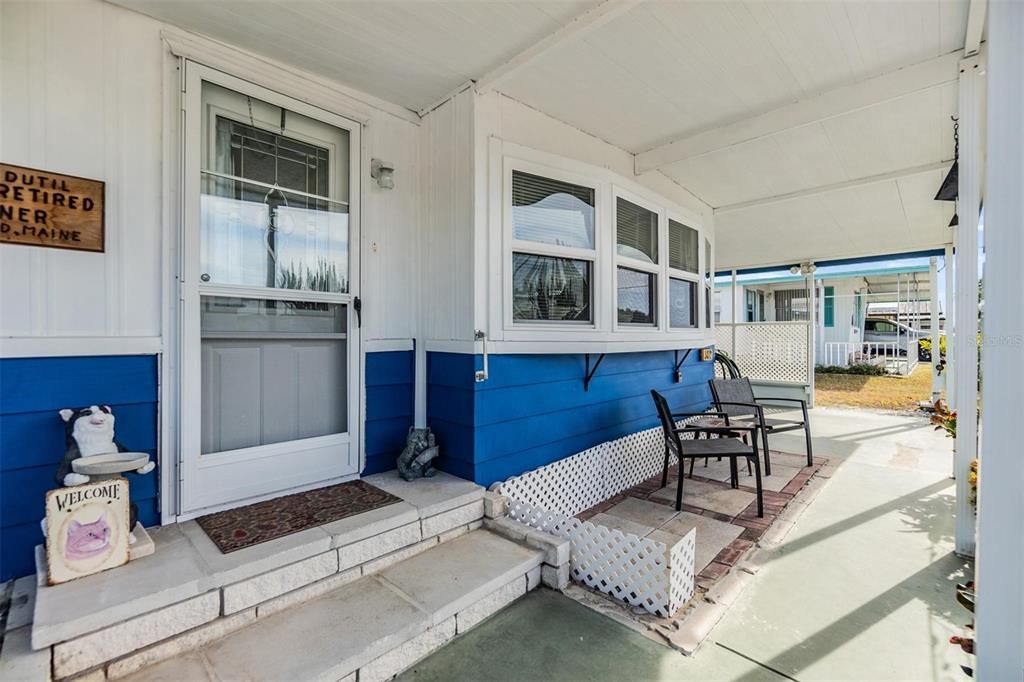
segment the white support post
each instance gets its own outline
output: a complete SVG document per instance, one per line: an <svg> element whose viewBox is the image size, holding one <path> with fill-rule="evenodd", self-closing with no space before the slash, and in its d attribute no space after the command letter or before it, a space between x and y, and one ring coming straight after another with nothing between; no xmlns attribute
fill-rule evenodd
<svg viewBox="0 0 1024 682"><path fill-rule="evenodd" d="M944 258L945 303L946 359L946 366L944 372L944 380L947 408L955 411L955 364L954 360L955 336L955 307L954 252L952 244L946 244ZM955 226L953 232L954 240L956 233Z"/></svg>
<svg viewBox="0 0 1024 682"><path fill-rule="evenodd" d="M977 457L977 443L978 321L978 235L981 179L982 125L984 79L981 56L974 56L961 61L959 101L959 130L960 144L958 201L959 211L956 275L957 338L956 351L957 428L955 460L956 494L955 550L959 555L973 556L975 552L975 514L969 502L968 474L971 461Z"/></svg>
<svg viewBox="0 0 1024 682"><path fill-rule="evenodd" d="M734 268L731 272L731 287L730 292L732 307L732 317L731 338L731 347L730 352L734 360L736 356L736 342L739 304L738 306L737 276L737 272Z"/></svg>
<svg viewBox="0 0 1024 682"><path fill-rule="evenodd" d="M807 276L808 300L808 311L809 315L808 332L808 383L809 387L808 406L814 408L815 391L816 329L817 324L815 288L816 285L814 271L808 271Z"/></svg>
<svg viewBox="0 0 1024 682"><path fill-rule="evenodd" d="M1024 181L1024 82L1024 4L1016 2L992 2L987 45L989 82L985 216L985 298L982 406L985 414L979 482L976 627L977 653L975 680L1019 680L1024 678L1024 465L1020 450L1020 393L1024 367L1024 276L1021 264L1024 260L1024 195L1021 191ZM967 315L960 313L960 325Z"/></svg>
<svg viewBox="0 0 1024 682"><path fill-rule="evenodd" d="M895 316L895 320L898 326L900 319L899 320L900 303L900 275L898 272L896 275L896 297ZM897 339L898 341L898 334Z"/></svg>
<svg viewBox="0 0 1024 682"><path fill-rule="evenodd" d="M932 386L930 402L933 406L941 397L941 378L938 371L941 356L940 349L939 317L939 303L937 281L937 258L933 255L929 260L929 291L930 295L929 306L930 335L931 349L931 366Z"/></svg>

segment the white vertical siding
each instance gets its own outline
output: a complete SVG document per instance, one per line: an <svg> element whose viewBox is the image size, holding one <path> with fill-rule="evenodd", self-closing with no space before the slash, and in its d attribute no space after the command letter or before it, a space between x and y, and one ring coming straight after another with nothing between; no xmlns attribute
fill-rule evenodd
<svg viewBox="0 0 1024 682"><path fill-rule="evenodd" d="M416 305L421 258L419 254L420 232L418 228L420 195L422 182L419 167L418 126L389 115L384 115L372 120L364 130L364 146L362 238L362 263L363 337L368 341L383 339L410 339L416 336ZM370 157L393 163L395 168L395 188L390 190L381 190L369 175Z"/></svg>
<svg viewBox="0 0 1024 682"><path fill-rule="evenodd" d="M474 216L473 91L464 91L426 116L421 127L420 154L423 171L421 198L422 232L420 236L420 262L423 269L420 292L422 336L431 341L465 341L473 339L474 291L474 245L473 228Z"/></svg>
<svg viewBox="0 0 1024 682"><path fill-rule="evenodd" d="M0 157L4 162L101 180L106 183L106 252L101 254L0 244L0 337L38 340L38 355L45 355L57 347L55 337L120 339L119 349L132 353L131 339L146 338L138 353L159 348L164 287L171 274L163 272L163 201L165 148L164 132L164 46L160 35L166 24L97 0L74 2L0 2ZM415 336L415 293L418 288L419 154L417 125L389 113L363 106L360 115L367 123L363 137L362 296L364 303L364 340L409 339ZM381 191L368 177L371 156L395 163L396 188ZM75 347L60 343L61 355Z"/></svg>
<svg viewBox="0 0 1024 682"><path fill-rule="evenodd" d="M0 3L3 36L0 42L0 158L9 163L106 181L106 253L98 254L17 246L0 246L0 336L26 336L159 337L161 309L161 47L158 22L99 2L71 3Z"/></svg>

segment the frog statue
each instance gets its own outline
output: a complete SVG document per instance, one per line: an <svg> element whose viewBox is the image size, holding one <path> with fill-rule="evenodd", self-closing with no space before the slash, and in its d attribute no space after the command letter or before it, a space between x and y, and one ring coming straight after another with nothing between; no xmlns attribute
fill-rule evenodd
<svg viewBox="0 0 1024 682"><path fill-rule="evenodd" d="M410 427L407 436L407 442L406 446L398 458L397 465L400 476L405 480L409 481L419 478L428 478L436 475L436 470L431 463L439 454L434 435L429 428L420 428Z"/></svg>

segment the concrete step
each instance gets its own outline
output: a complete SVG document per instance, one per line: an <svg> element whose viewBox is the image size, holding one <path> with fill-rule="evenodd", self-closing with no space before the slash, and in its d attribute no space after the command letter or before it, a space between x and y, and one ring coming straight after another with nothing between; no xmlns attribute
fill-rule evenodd
<svg viewBox="0 0 1024 682"><path fill-rule="evenodd" d="M345 585L318 598L260 620L202 648L188 652L134 674L129 680L355 680L356 670L360 682L389 679L537 585L546 551L519 544L486 530L477 530Z"/></svg>

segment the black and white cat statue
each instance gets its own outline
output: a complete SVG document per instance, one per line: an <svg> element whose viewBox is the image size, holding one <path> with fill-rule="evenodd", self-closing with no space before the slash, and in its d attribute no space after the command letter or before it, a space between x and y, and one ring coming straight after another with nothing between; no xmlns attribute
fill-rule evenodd
<svg viewBox="0 0 1024 682"><path fill-rule="evenodd" d="M90 476L75 472L72 466L74 460L95 456L130 451L125 446L114 439L115 418L109 406L92 406L76 409L61 409L59 414L65 425L65 453L57 471L56 478L57 485L68 486L81 485L90 482ZM134 530L137 517L137 505L130 503L129 531ZM134 471L138 474L149 474L155 467L155 463L151 461ZM134 544L135 540L134 534L130 532L129 537L130 544Z"/></svg>

